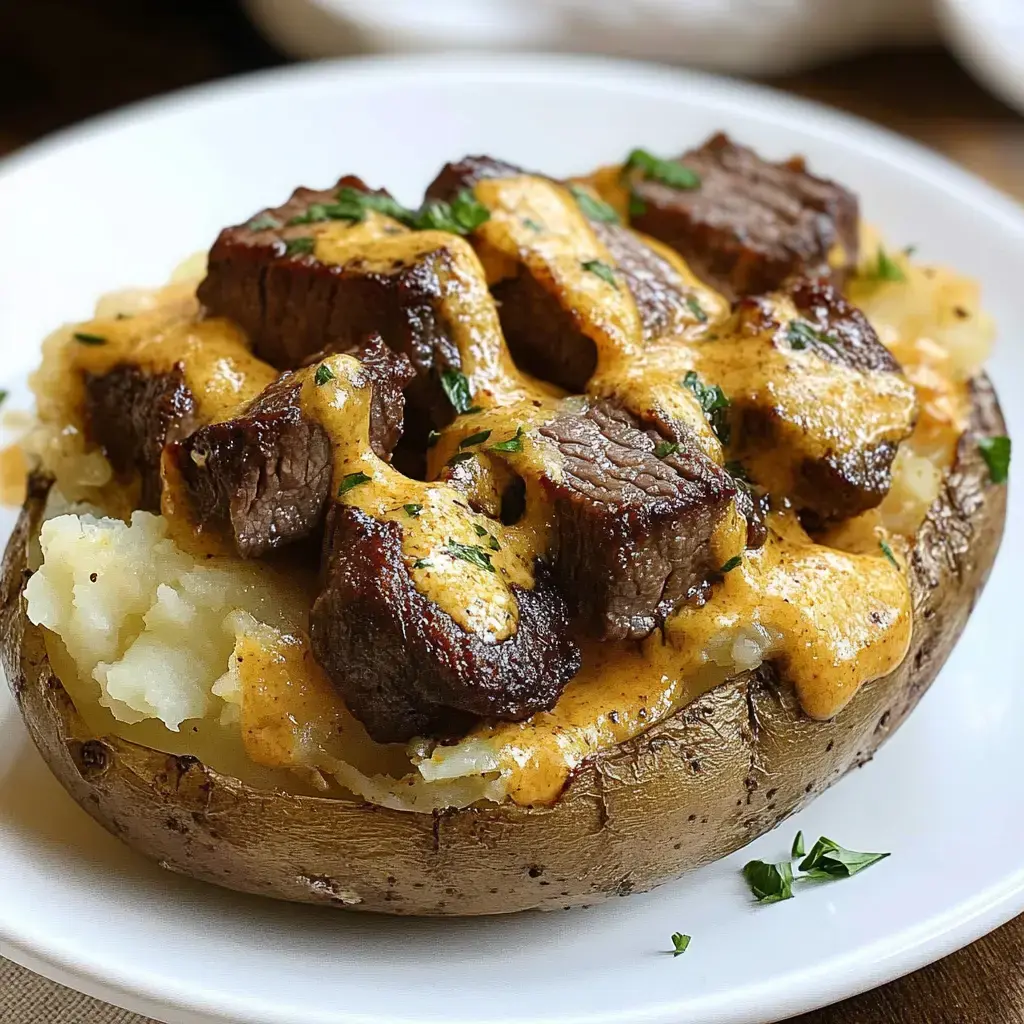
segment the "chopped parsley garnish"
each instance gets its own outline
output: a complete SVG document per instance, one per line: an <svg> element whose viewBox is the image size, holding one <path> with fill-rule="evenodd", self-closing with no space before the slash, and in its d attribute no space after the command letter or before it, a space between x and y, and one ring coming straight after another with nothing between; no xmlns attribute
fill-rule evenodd
<svg viewBox="0 0 1024 1024"><path fill-rule="evenodd" d="M501 551L500 545L496 537L492 535L489 536L488 546L494 551Z"/></svg>
<svg viewBox="0 0 1024 1024"><path fill-rule="evenodd" d="M793 349L800 350L806 349L809 343L815 342L835 347L836 341L828 334L820 331L804 320L793 320L787 325L786 339Z"/></svg>
<svg viewBox="0 0 1024 1024"><path fill-rule="evenodd" d="M309 236L303 236L286 241L285 246L285 255L313 254L315 246L315 239Z"/></svg>
<svg viewBox="0 0 1024 1024"><path fill-rule="evenodd" d="M523 427L520 425L517 429L516 434L511 438L504 441L498 442L490 446L490 450L502 452L511 452L513 453L522 451L522 443Z"/></svg>
<svg viewBox="0 0 1024 1024"><path fill-rule="evenodd" d="M1011 454L1011 439L1006 436L981 437L978 442L978 449L988 468L991 482L995 484L1001 484L1007 481Z"/></svg>
<svg viewBox="0 0 1024 1024"><path fill-rule="evenodd" d="M417 558L413 564L413 569L419 569L431 567L432 563L429 559L425 558Z"/></svg>
<svg viewBox="0 0 1024 1024"><path fill-rule="evenodd" d="M647 209L645 201L634 192L630 192L628 210L630 217L635 217L644 215Z"/></svg>
<svg viewBox="0 0 1024 1024"><path fill-rule="evenodd" d="M435 447L441 435L439 431L433 429L428 432L426 442L426 447L429 449Z"/></svg>
<svg viewBox="0 0 1024 1024"><path fill-rule="evenodd" d="M685 301L688 308L695 317L701 323L707 323L708 316L696 298L692 296L688 296Z"/></svg>
<svg viewBox="0 0 1024 1024"><path fill-rule="evenodd" d="M706 385L701 382L696 372L689 370L681 382L682 386L690 390L698 400L712 429L722 443L727 445L730 435L730 429L727 411L730 405L730 401L718 385Z"/></svg>
<svg viewBox="0 0 1024 1024"><path fill-rule="evenodd" d="M656 181L674 188L688 190L699 188L702 179L696 172L682 164L675 161L658 158L646 150L637 148L633 150L627 158L624 168L625 172L639 170L645 179Z"/></svg>
<svg viewBox="0 0 1024 1024"><path fill-rule="evenodd" d="M872 865L888 857L890 853L863 853L845 849L826 837L821 837L815 844L808 855L799 865L799 870L814 879L847 878Z"/></svg>
<svg viewBox="0 0 1024 1024"><path fill-rule="evenodd" d="M679 451L679 443L667 441L662 441L655 446L654 453L658 458L664 458Z"/></svg>
<svg viewBox="0 0 1024 1024"><path fill-rule="evenodd" d="M671 937L673 948L671 951L674 958L683 954L687 949L691 941L691 936L676 932Z"/></svg>
<svg viewBox="0 0 1024 1024"><path fill-rule="evenodd" d="M315 385L322 386L331 380L335 379L335 375L329 365L322 363L317 367L314 377Z"/></svg>
<svg viewBox="0 0 1024 1024"><path fill-rule="evenodd" d="M347 220L359 223L364 220L368 211L372 210L394 218L405 224L410 224L415 217L415 213L399 203L392 197L385 194L366 193L346 185L336 193L336 201L332 203L312 203L305 212L289 220L288 225L322 222L328 220Z"/></svg>
<svg viewBox="0 0 1024 1024"><path fill-rule="evenodd" d="M611 267L599 260L590 260L586 261L582 261L581 265L584 270L594 274L613 287L618 289L618 285Z"/></svg>
<svg viewBox="0 0 1024 1024"><path fill-rule="evenodd" d="M414 503L409 503L402 506L407 515L411 517L417 517L422 512L423 506L422 504Z"/></svg>
<svg viewBox="0 0 1024 1024"><path fill-rule="evenodd" d="M471 394L468 380L465 375L456 370L445 370L441 376L441 385L451 405L459 415L471 411Z"/></svg>
<svg viewBox="0 0 1024 1024"><path fill-rule="evenodd" d="M524 226L536 232L544 231L543 225L531 218L524 218L522 222Z"/></svg>
<svg viewBox="0 0 1024 1024"><path fill-rule="evenodd" d="M584 188L578 185L573 184L568 187L584 216L591 220L607 223L619 223L619 218L614 208L603 200L594 196Z"/></svg>
<svg viewBox="0 0 1024 1024"><path fill-rule="evenodd" d="M366 474L360 471L346 475L343 479L338 489L338 495L339 497L355 487L369 482L372 478Z"/></svg>
<svg viewBox="0 0 1024 1024"><path fill-rule="evenodd" d="M768 904L790 899L794 895L792 890L793 876L792 866L788 861L773 865L757 859L748 863L743 869L743 875L758 902Z"/></svg>
<svg viewBox="0 0 1024 1024"><path fill-rule="evenodd" d="M726 561L719 570L722 575L730 572L742 563L742 555L735 555Z"/></svg>
<svg viewBox="0 0 1024 1024"><path fill-rule="evenodd" d="M917 249L916 245L911 244L906 246L902 250L905 256L909 259L916 253Z"/></svg>
<svg viewBox="0 0 1024 1024"><path fill-rule="evenodd" d="M491 555L478 546L474 545L466 545L449 538L447 550L450 555L491 572L496 571L491 562Z"/></svg>
<svg viewBox="0 0 1024 1024"><path fill-rule="evenodd" d="M9 392L5 389L0 389L0 406L5 402L9 395Z"/></svg>
<svg viewBox="0 0 1024 1024"><path fill-rule="evenodd" d="M907 279L904 271L886 252L883 246L879 246L876 262L868 271L867 275L870 279L893 282L903 282Z"/></svg>
<svg viewBox="0 0 1024 1024"><path fill-rule="evenodd" d="M256 216L246 223L246 229L253 231L260 231L280 228L282 225L280 220L267 212Z"/></svg>
<svg viewBox="0 0 1024 1024"><path fill-rule="evenodd" d="M454 466L462 462L475 458L475 453L468 451L464 451L454 454L447 462L447 466Z"/></svg>
<svg viewBox="0 0 1024 1024"><path fill-rule="evenodd" d="M804 836L802 831L798 831L795 837L792 845L791 856L794 859L805 856L806 851L805 849Z"/></svg>
<svg viewBox="0 0 1024 1024"><path fill-rule="evenodd" d="M415 214L411 226L421 230L439 230L466 236L491 218L489 210L479 202L471 190L463 189L450 203L438 200L428 203Z"/></svg>
<svg viewBox="0 0 1024 1024"><path fill-rule="evenodd" d="M478 524L473 524L474 531L478 537L483 537L488 535L487 529Z"/></svg>
<svg viewBox="0 0 1024 1024"><path fill-rule="evenodd" d="M83 332L75 332L73 336L75 340L83 344L91 346L98 346L107 344L108 338L101 336Z"/></svg>
<svg viewBox="0 0 1024 1024"><path fill-rule="evenodd" d="M481 444L488 440L491 434L491 429L486 429L468 436L459 443L459 449L464 449Z"/></svg>
<svg viewBox="0 0 1024 1024"><path fill-rule="evenodd" d="M879 544L881 551L886 558L895 568L900 569L900 566L891 547L885 539L880 539Z"/></svg>

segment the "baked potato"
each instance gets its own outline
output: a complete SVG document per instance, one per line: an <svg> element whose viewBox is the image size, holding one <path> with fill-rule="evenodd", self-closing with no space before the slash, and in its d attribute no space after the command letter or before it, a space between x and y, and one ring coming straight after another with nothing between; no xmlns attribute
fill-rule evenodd
<svg viewBox="0 0 1024 1024"><path fill-rule="evenodd" d="M169 430L167 408L183 409L180 397L162 407L155 463L150 450L138 445L128 459L127 473L91 476L91 489L77 495L68 480L68 464L98 452L117 467L123 436L103 438L98 420L87 421L115 403L92 390L97 379L123 368L125 348L103 366L59 363L59 373L48 378L45 370L36 378L41 418L66 428L69 420L81 428L75 433L79 449L56 452L53 431L34 442L41 467L31 477L25 506L7 549L2 572L2 664L33 740L70 795L107 829L162 867L237 890L310 903L397 914L482 915L538 908L555 909L589 904L647 889L738 849L787 817L870 756L915 707L959 637L996 556L1005 516L1005 489L985 455L986 439L1005 436L1005 426L991 384L980 372L961 382L962 409L940 429L948 411L944 389L914 359L949 358L949 350L919 354L920 330L885 339L903 362L917 397L908 406L901 370L882 352L879 364L854 367L856 372L890 374L897 384L886 383L885 408L905 419L907 429L884 437L873 451L870 487L834 460L802 463L769 456L756 446L764 411L750 397L748 410L740 404L741 385L722 363L720 378L735 381L732 404L718 405L711 388L695 389L689 368L679 403L655 402L647 393L646 419L630 403L635 396L627 387L616 390L606 356L586 327L591 301L599 312L619 301L609 293L587 299L586 288L565 300L568 286L558 281L541 296L538 283L553 265L526 281L525 271L509 271L509 251L496 231L474 238L489 285L503 296L501 330L512 340L517 362L541 376L543 355L528 336L527 316L540 316L546 325L565 315L565 301L576 318L563 330L564 349L550 380L571 390L587 388L596 408L613 392L632 418L624 427L602 421L593 445L612 434L622 444L623 430L651 439L639 441L645 458L656 452L662 461L682 458L693 436L695 451L710 452L714 468L739 451L758 483L771 481L771 504L754 485L727 485L707 541L708 559L699 585L677 595L666 611L666 593L671 589L663 580L657 593L660 601L640 613L621 615L621 594L606 593L595 583L585 597L571 592L582 571L563 535L547 550L535 578L517 589L518 623L507 628L512 637L523 634L538 612L524 595L546 586L550 561L554 594L568 594L565 610L541 622L573 623L552 655L565 677L579 672L581 640L583 671L567 688L565 678L537 708L506 683L499 700L479 711L483 698L474 691L472 705L456 692L448 674L427 663L433 654L429 645L416 655L416 672L430 680L431 693L447 687L442 708L402 693L403 704L374 704L368 690L345 679L345 672L385 672L349 661L333 672L333 656L352 642L351 635L369 617L375 637L385 636L380 625L389 609L378 609L378 592L387 588L374 577L374 587L360 592L357 604L339 604L334 591L330 602L317 597L312 623L315 658L326 667L330 682L370 732L370 741L391 749L410 740L411 764L444 766L468 732L478 742L506 734L501 729L543 728L529 724L552 716L554 735L567 692L576 696L590 679L593 651L613 649L614 644L631 653L670 643L674 623L690 624L684 636L692 649L699 625L728 596L735 601L758 580L759 558L788 531L797 531L799 544L824 553L826 567L846 559L859 571L874 573L862 589L905 588L905 613L871 604L871 595L832 610L828 628L842 629L845 614L864 623L870 637L862 642L870 657L858 664L859 677L848 680L817 666L810 675L799 673L799 656L785 653L785 638L775 634L748 670L697 652L719 669L696 688L676 695L647 720L647 706L654 708L645 693L640 716L632 715L629 735L602 720L604 731L585 723L579 734L587 737L560 765L556 784L518 779L518 790L469 790L470 795L449 805L444 800L403 806L399 794L404 780L398 776L385 799L361 791L318 761L281 785L281 774L229 773L187 749L191 717L184 711L153 731L135 732L141 716L122 714L126 699L114 698L110 675L98 669L104 707L97 715L95 695L77 678L76 641L71 633L37 624L57 621L31 609L25 593L54 555L47 553L44 522L55 515L55 482L62 493L56 511L77 509L66 501L87 500L93 511L124 516L148 500L159 502L168 521L176 515L171 498L190 493L180 481L219 464L216 444L226 421L223 404L207 414L199 401ZM536 495L528 455L541 443L562 444L559 431L519 412L518 428L499 435L497 424L508 427L496 387L483 387L470 369L468 395L441 376L444 393L459 416L440 406L447 422L429 420L439 393L414 389L438 375L414 375L423 368L399 368L400 387L415 396L411 412L433 426L439 437L426 453L428 477L469 498L473 516L484 516L496 554L463 555L466 544L449 539L447 547L473 568L495 574L505 550L517 543L514 524L507 525L493 495L507 498L509 469L525 481L526 521ZM726 323L738 338L763 337L767 318L773 338L786 337L786 352L828 363L851 323L862 332L870 330L857 312L842 305L838 327L831 317L841 301L832 291L843 282L800 284L797 288L776 280L761 285L790 291L777 305L743 297L743 286L728 275L741 263L746 274L752 257L702 260L706 279L729 295L740 293L732 309L713 288L699 282L656 241L641 257L668 261L690 290L685 305L693 315L672 337L713 329L724 332ZM382 380L366 368L378 357L366 347L351 355L323 357L324 325L303 326L310 336L302 344L279 316L245 323L241 312L229 319L246 352L255 338L256 351L275 366L273 371L257 367L255 392L245 395L246 416L261 414L267 401L253 395L276 387L272 397L276 403L282 379L310 392L336 383L351 370L354 389L380 394ZM365 523L374 498L361 497L358 506L339 500L363 486L362 496L389 479L391 451L381 439L397 434L387 408L377 408L368 399L360 414L365 446L357 472L350 457L327 472L331 493L339 495L328 514L325 549L339 535L343 539L323 558L318 584L327 590L335 574L352 574L367 536L380 545L386 544L388 530L377 529L386 520L377 512L376 527ZM428 194L445 203L451 222L441 228L456 235L474 234L485 223L474 209L466 210L468 188L487 210L492 226L505 199L499 186L519 172L498 164L498 171L482 174L465 164L450 166ZM191 525L195 537L214 545L203 557L223 558L226 536L248 557L264 558L276 573L283 553L270 551L279 538L309 511L299 507L281 527L259 537L237 515L237 506L224 500L218 517L211 503L197 516L193 507ZM869 272L848 284L848 293L885 322L896 291L913 284L919 305L921 289L932 287L933 270L920 280L903 258L899 277L871 281ZM593 214L591 229L600 236L611 222L610 209L625 215L619 174L611 179L602 172L571 192L585 213ZM56 366L54 353L84 353L92 360L132 320L109 314L59 337L46 357ZM642 236L603 238L602 269L587 269L601 284L634 296L638 308L644 306L635 280L629 277L630 260L638 257L626 249ZM941 465L919 515L894 498L889 473L906 489L907 465L914 459ZM237 237L221 236L199 294L210 316L237 291L233 265L216 278L217 247L242 244ZM491 464L483 456L473 462L476 477L459 480L469 461L460 455L486 430L506 438ZM530 403L551 417L567 400L555 385L539 383ZM297 248L291 235L273 241L275 258L319 261L305 243ZM779 309L820 310L823 303L832 303L819 326L806 314L805 328L794 336L795 319L780 320ZM286 209L294 220L324 198L301 190ZM403 351L381 327L387 313L371 305L366 327L381 331L388 351ZM549 481L543 498L551 516L573 496L565 497ZM402 222L391 200L372 197L372 213ZM643 562L643 543L654 528L629 537L632 565ZM279 226L290 221L265 212L246 225L257 233L268 229L266 217ZM378 693L385 687L409 686L405 675L372 678ZM116 396L138 396L137 379L118 378ZM581 546L586 515L573 505L573 538ZM636 665L646 663L653 675L657 661L627 661L627 675L646 690L645 679L636 679ZM186 363L180 338L164 376ZM791 442L776 423L770 433L772 451ZM846 243L846 262L855 262L848 223L837 218ZM420 519L424 505L398 501L408 519ZM293 416L286 430L303 430L304 453L309 443L307 424ZM618 535L602 519L602 544L618 543ZM503 362L498 374L533 382ZM222 716L217 728L238 729L238 717ZM573 383L597 347L596 367ZM869 236L864 246L880 261L885 254ZM703 352L709 362L697 363L702 375L721 355ZM822 679L841 694L822 699ZM282 365L301 367L292 376L276 377ZM903 441L904 461L893 466L897 445ZM434 584L419 578L419 600ZM54 378L60 378L63 397L48 389ZM602 576L615 575L613 563L600 563ZM543 179L543 187L561 194L567 189ZM839 279L851 272L846 263L833 269ZM67 399L67 380L77 381L78 391ZM510 775L489 761L485 773ZM653 198L643 215L651 232ZM546 670L546 661L512 661ZM414 550L407 565L428 561ZM730 425L715 413L729 406ZM92 528L79 514L74 529ZM337 730L353 729L350 715ZM726 533L738 547L722 547ZM749 603L737 606L757 619ZM233 670L243 661L233 650ZM273 767L273 758L262 757L264 767ZM619 726L618 711L606 716ZM552 296L563 300L563 307L555 308ZM387 502L395 502L395 492L387 492ZM813 619L812 631L825 632ZM342 447L333 434L335 454Z"/></svg>

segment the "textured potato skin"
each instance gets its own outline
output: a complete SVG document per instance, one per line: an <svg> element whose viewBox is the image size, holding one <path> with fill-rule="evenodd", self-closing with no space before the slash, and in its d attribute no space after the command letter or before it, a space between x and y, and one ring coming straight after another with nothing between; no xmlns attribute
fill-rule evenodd
<svg viewBox="0 0 1024 1024"><path fill-rule="evenodd" d="M919 535L910 563L915 623L912 646L904 663L889 676L863 688L833 722L814 722L801 713L792 690L767 669L732 679L634 740L586 761L554 808L534 809L505 806L423 815L347 801L257 791L190 758L167 755L111 736L92 736L48 663L41 631L25 619L23 595L28 544L36 536L48 484L36 479L6 553L0 583L0 637L6 674L36 745L67 790L96 820L139 852L172 870L239 890L290 900L398 914L473 915L584 905L652 887L741 847L783 820L854 767L864 763L916 705L957 640L996 555L1005 519L1006 487L992 485L975 443L979 435L1006 433L996 397L986 377L974 382L973 424L961 441L956 464Z"/></svg>

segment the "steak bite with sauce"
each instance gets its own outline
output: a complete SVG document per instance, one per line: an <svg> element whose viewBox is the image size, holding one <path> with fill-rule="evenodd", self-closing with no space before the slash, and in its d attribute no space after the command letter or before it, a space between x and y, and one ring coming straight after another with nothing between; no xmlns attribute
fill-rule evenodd
<svg viewBox="0 0 1024 1024"><path fill-rule="evenodd" d="M161 493L160 459L164 445L187 435L196 423L196 400L186 382L183 367L179 364L168 372L152 374L132 364L122 364L105 373L84 372L86 430L91 439L99 444L120 479L132 479L136 473L142 485L138 508L159 512Z"/></svg>
<svg viewBox="0 0 1024 1024"><path fill-rule="evenodd" d="M845 300L835 286L821 280L797 280L780 297L741 300L732 321L736 333L704 348L708 358L700 364L720 383L730 402L731 453L749 467L753 479L773 494L784 495L816 525L854 516L879 505L890 488L892 464L900 442L911 434L917 415L915 388L903 377L900 366L881 342L865 317Z"/></svg>
<svg viewBox="0 0 1024 1024"><path fill-rule="evenodd" d="M230 420L201 427L185 439L169 446L165 455L181 485L175 497L199 529L228 530L240 555L255 558L314 533L321 523L330 489L333 469L332 444L323 426L303 415L300 398L307 373L285 372L238 416ZM362 360L361 380L374 391L370 403L369 434L371 447L378 457L386 461L402 433L403 388L414 374L407 358L390 351L377 337L346 353Z"/></svg>
<svg viewBox="0 0 1024 1024"><path fill-rule="evenodd" d="M400 222L381 211L402 210L385 192L371 192L359 178L343 177L332 191L297 190L284 206L262 212L245 224L223 230L210 252L208 273L197 293L210 316L226 316L246 329L259 356L281 369L297 368L329 346L329 351L345 351L368 335L378 334L392 350L408 357L416 373L405 394L418 431L450 422L453 412L440 380L444 371L460 369L461 360L444 300L464 286L458 241L424 244ZM329 237L330 259L320 260L315 253L318 239Z"/></svg>
<svg viewBox="0 0 1024 1024"><path fill-rule="evenodd" d="M581 414L565 413L534 432L541 445L555 446L558 473L546 472L539 478L554 521L551 557L556 581L587 630L602 640L639 639L648 635L686 599L704 597L709 576L720 568L713 544L714 531L724 517L737 490L730 476L691 444L669 443L652 431L643 431L631 414L602 401Z"/></svg>
<svg viewBox="0 0 1024 1024"><path fill-rule="evenodd" d="M569 636L566 604L553 586L542 563L537 564L534 589L512 588L518 607L518 624L513 634L502 641L463 629L450 615L418 589L402 556L402 528L398 522L377 520L358 508L339 504L330 509L324 545L323 590L311 609L311 637L315 656L372 737L380 742L405 742L416 736L452 737L464 734L479 717L518 721L552 707L580 665L580 652Z"/></svg>
<svg viewBox="0 0 1024 1024"><path fill-rule="evenodd" d="M716 134L700 147L684 154L677 162L654 162L676 168L681 165L693 173L688 179L643 165L625 169L631 191L631 226L665 243L680 253L697 275L731 299L773 291L792 275L830 273L839 285L856 266L858 253L858 204L855 195L836 183L809 175L802 157L775 164L762 160L753 150L733 143L725 134Z"/></svg>
<svg viewBox="0 0 1024 1024"><path fill-rule="evenodd" d="M589 190L579 185L566 185L561 195L569 205L568 216L575 219L576 209L584 220L566 224L567 210L555 211L561 223L552 226L532 216L522 218L528 229L514 257L506 250L489 260L493 231L486 225L473 236L486 266L491 266L491 290L498 304L503 332L517 365L533 375L575 392L582 392L596 369L598 355L585 312L574 302L538 246L549 246L549 234L556 234L564 251L553 254L553 260L571 256L576 249L580 258L570 263L610 276L633 297L640 320L639 327L644 341L691 328L708 318L693 290L670 263L619 222L615 211ZM427 190L426 199L447 201L483 181L530 177L541 183L542 201L550 204L550 191L563 183L486 156L470 156L445 166Z"/></svg>

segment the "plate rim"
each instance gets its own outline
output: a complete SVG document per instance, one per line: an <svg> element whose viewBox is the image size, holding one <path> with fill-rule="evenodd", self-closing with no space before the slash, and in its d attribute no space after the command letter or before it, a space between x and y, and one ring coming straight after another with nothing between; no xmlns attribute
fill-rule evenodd
<svg viewBox="0 0 1024 1024"><path fill-rule="evenodd" d="M368 56L289 64L194 85L120 107L58 130L0 160L0 191L13 179L71 147L195 105L217 104L254 89L284 88L319 79L375 79L390 75L417 75L438 79L498 82L578 81L584 73L598 92L642 86L654 92L677 94L686 85L697 91L701 105L726 112L745 102L754 104L768 121L783 122L788 114L807 116L814 136L824 142L849 145L852 132L856 147L902 174L928 179L964 206L1003 220L1003 229L1015 236L1024 254L1024 206L974 174L926 146L858 116L760 84L732 77L655 63L585 55L538 53L495 54L460 51L454 54ZM957 905L833 961L787 976L791 991L773 1001L772 1019L777 1020L837 1002L910 973L980 938L1024 911L1024 864L1020 869ZM280 1018L205 987L199 998L163 977L144 989L146 979L109 964L88 963L88 957L54 943L20 939L0 913L0 955L63 985L148 1016L174 1014L174 1022L232 1022L242 1014L254 1024L278 1024ZM651 1024L675 1024L683 1004L663 1001L638 1010L580 1017L494 1017L491 1024L608 1024L636 1020ZM708 1024L766 1024L757 1012L740 1013L723 1001L735 1002L737 989L726 995L709 996L685 1008L688 1013L699 1012ZM378 1015L317 1012L306 1012L301 1024L368 1024L382 1020ZM415 1024L416 1018L390 1016L389 1024ZM751 986L747 1002L761 989Z"/></svg>

